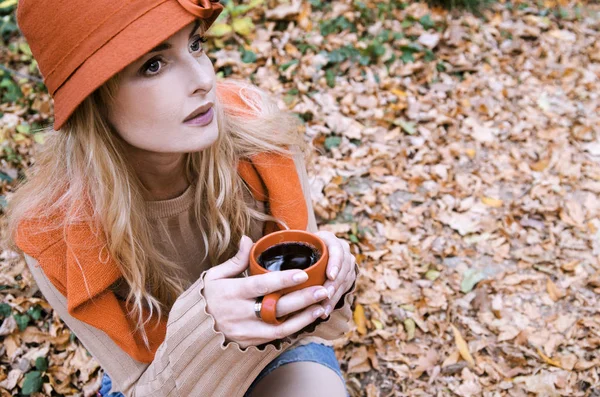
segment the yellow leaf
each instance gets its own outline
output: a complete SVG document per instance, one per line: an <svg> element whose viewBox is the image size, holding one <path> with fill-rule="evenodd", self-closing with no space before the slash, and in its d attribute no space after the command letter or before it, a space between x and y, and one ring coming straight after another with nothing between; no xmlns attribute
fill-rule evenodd
<svg viewBox="0 0 600 397"><path fill-rule="evenodd" d="M471 148L467 149L466 148L465 152L470 159L471 159L475 158L476 154L476 150Z"/></svg>
<svg viewBox="0 0 600 397"><path fill-rule="evenodd" d="M224 36L232 32L232 27L225 23L216 23L212 25L213 26L209 29L208 33L213 36L220 37Z"/></svg>
<svg viewBox="0 0 600 397"><path fill-rule="evenodd" d="M399 98L403 98L407 97L407 93L405 91L395 88L393 89L391 89L392 94L393 94Z"/></svg>
<svg viewBox="0 0 600 397"><path fill-rule="evenodd" d="M463 359L473 366L476 365L473 358L469 351L468 345L458 330L455 326L451 324L452 329L454 334L456 344L460 354Z"/></svg>
<svg viewBox="0 0 600 397"><path fill-rule="evenodd" d="M34 141L40 144L44 144L45 143L45 139L46 135L43 133L37 133L33 135Z"/></svg>
<svg viewBox="0 0 600 397"><path fill-rule="evenodd" d="M383 329L383 324L379 321L375 319L373 319L370 321L374 324L376 329L379 330Z"/></svg>
<svg viewBox="0 0 600 397"><path fill-rule="evenodd" d="M538 353L543 360L545 362L550 365L561 368L560 363L556 360L554 360L547 356L538 348L536 348Z"/></svg>
<svg viewBox="0 0 600 397"><path fill-rule="evenodd" d="M503 206L503 201L498 199L487 197L483 197L482 200L483 203L488 206L496 208L499 208Z"/></svg>
<svg viewBox="0 0 600 397"><path fill-rule="evenodd" d="M415 338L416 325L413 319L408 318L404 320L404 326L407 333L407 340L409 341Z"/></svg>
<svg viewBox="0 0 600 397"><path fill-rule="evenodd" d="M357 304L353 314L354 321L357 326L357 330L361 335L365 335L367 332L366 324L366 320L364 311L364 307L360 304Z"/></svg>
<svg viewBox="0 0 600 397"><path fill-rule="evenodd" d="M531 165L530 167L533 171L540 172L547 168L549 164L550 160L551 159L544 159L532 164Z"/></svg>
<svg viewBox="0 0 600 397"><path fill-rule="evenodd" d="M10 7L16 5L17 5L17 0L7 0L0 2L0 8L5 8Z"/></svg>
<svg viewBox="0 0 600 397"><path fill-rule="evenodd" d="M23 134L19 133L15 133L14 135L13 133L12 139L16 142L20 142L26 140L26 138Z"/></svg>
<svg viewBox="0 0 600 397"><path fill-rule="evenodd" d="M254 25L251 18L249 17L245 17L240 19L235 19L232 24L234 31L243 36L246 36L250 34L254 29Z"/></svg>

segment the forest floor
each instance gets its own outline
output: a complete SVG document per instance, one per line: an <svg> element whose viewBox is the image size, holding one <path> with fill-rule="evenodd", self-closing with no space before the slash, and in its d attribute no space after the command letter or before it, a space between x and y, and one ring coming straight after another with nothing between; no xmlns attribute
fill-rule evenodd
<svg viewBox="0 0 600 397"><path fill-rule="evenodd" d="M312 197L320 228L349 240L362 270L354 310L355 328L335 345L351 396L600 396L600 83L600 6L594 3L561 1L499 2L479 15L430 7L422 3L394 1L270 1L268 7L240 10L233 34L223 21L208 51L220 76L246 78L278 97L280 106L297 113L304 123L306 139L314 150L309 169ZM94 395L103 371L40 295L20 255L5 249L0 252L0 341L0 397L30 390L42 390L38 395ZM0 204L4 203L45 137L36 129L49 125L52 105L22 37L9 32L9 46L1 47L0 63L19 73L0 73Z"/></svg>

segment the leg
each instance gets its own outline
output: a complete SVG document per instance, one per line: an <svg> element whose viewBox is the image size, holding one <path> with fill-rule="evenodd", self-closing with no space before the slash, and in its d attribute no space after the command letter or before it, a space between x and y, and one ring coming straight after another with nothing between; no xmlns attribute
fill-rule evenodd
<svg viewBox="0 0 600 397"><path fill-rule="evenodd" d="M252 392L251 397L346 397L347 393L346 388L338 374L326 366L315 362L302 362L300 361L287 364L277 368L270 373L258 383Z"/></svg>

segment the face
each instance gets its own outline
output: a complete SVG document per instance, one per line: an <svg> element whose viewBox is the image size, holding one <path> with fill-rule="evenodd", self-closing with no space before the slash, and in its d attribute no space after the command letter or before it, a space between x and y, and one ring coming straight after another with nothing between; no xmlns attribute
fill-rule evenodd
<svg viewBox="0 0 600 397"><path fill-rule="evenodd" d="M160 153L183 153L203 150L215 142L218 136L218 128L214 106L216 102L216 77L212 63L204 51L202 32L197 21L184 28L120 72L119 86L114 101L108 109L108 118L119 134L128 144L140 151ZM189 115L206 105L212 106L204 116L197 117L189 122L184 121Z"/></svg>

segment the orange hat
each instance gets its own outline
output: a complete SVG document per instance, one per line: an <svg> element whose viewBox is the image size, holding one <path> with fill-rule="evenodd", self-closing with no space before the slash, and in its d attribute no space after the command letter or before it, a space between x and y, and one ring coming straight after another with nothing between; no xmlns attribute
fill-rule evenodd
<svg viewBox="0 0 600 397"><path fill-rule="evenodd" d="M217 0L18 0L17 22L32 51L49 92L54 100L54 130L59 130L79 104L90 94L122 69L196 19L205 19L209 27L224 8Z"/></svg>

